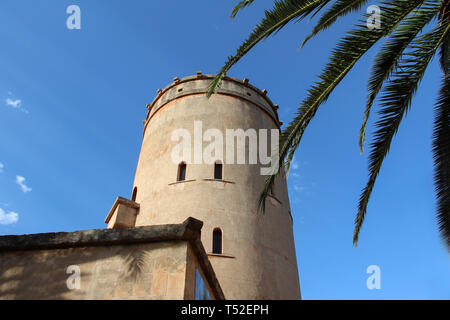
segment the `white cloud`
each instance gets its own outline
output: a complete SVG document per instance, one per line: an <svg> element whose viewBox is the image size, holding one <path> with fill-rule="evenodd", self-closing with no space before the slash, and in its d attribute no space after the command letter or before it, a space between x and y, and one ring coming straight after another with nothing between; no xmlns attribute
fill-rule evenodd
<svg viewBox="0 0 450 320"><path fill-rule="evenodd" d="M12 107L15 108L20 108L22 101L19 99L14 100L10 98L7 98L5 101L7 105Z"/></svg>
<svg viewBox="0 0 450 320"><path fill-rule="evenodd" d="M301 176L300 174L296 172L292 172L290 175L290 177L296 178L300 178L298 179L302 178L302 174Z"/></svg>
<svg viewBox="0 0 450 320"><path fill-rule="evenodd" d="M4 172L3 171L4 166L1 162L0 164L0 173Z"/></svg>
<svg viewBox="0 0 450 320"><path fill-rule="evenodd" d="M298 192L301 192L305 190L306 189L305 187L298 184L295 184L294 186L294 190Z"/></svg>
<svg viewBox="0 0 450 320"><path fill-rule="evenodd" d="M24 193L32 191L31 187L30 189L26 184L25 186L24 180L25 182L25 178L21 176L16 176L16 182L20 187L21 189Z"/></svg>
<svg viewBox="0 0 450 320"><path fill-rule="evenodd" d="M22 100L8 97L4 100L6 105L18 110L19 110L27 114L29 113L28 110L22 107ZM13 96L12 92L8 91L8 95Z"/></svg>
<svg viewBox="0 0 450 320"><path fill-rule="evenodd" d="M0 210L0 224L5 225L16 223L19 219L19 217L18 213L13 212L9 211L7 214L1 207Z"/></svg>
<svg viewBox="0 0 450 320"><path fill-rule="evenodd" d="M290 187L292 187L295 192L298 193L303 193L308 192L309 188L306 184L305 185L303 174L299 173L300 163L296 158L297 157L294 157L291 163L290 170L288 178Z"/></svg>

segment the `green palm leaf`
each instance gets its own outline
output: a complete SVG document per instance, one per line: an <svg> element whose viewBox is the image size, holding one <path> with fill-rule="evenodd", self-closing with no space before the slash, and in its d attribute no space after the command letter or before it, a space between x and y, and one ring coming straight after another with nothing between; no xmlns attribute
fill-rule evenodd
<svg viewBox="0 0 450 320"><path fill-rule="evenodd" d="M299 144L307 126L315 114L320 105L327 100L328 96L359 60L374 44L384 36L390 33L397 25L403 19L418 6L422 4L424 0L398 0L385 3L381 10L381 17L384 22L381 29L370 30L364 23L359 26L340 41L334 51L329 63L320 77L320 81L315 84L308 92L307 98L303 101L294 118L286 128L284 129L280 139L280 159L279 163L284 165L288 168L293 155ZM260 195L259 203L261 208L261 204L265 201L267 194L274 182L276 175L267 177L264 188ZM284 161L289 151L291 154L286 161Z"/></svg>
<svg viewBox="0 0 450 320"><path fill-rule="evenodd" d="M439 99L435 109L435 117L433 137L433 150L435 169L435 182L437 198L437 211L439 228L441 235L449 248L450 246L450 161L450 78L446 77L442 86Z"/></svg>
<svg viewBox="0 0 450 320"><path fill-rule="evenodd" d="M265 11L265 16L259 25L258 24L246 41L240 46L234 56L230 56L215 78L210 84L207 93L207 97L210 97L220 86L222 80L225 76L228 70L235 64L252 48L263 39L265 39L282 28L288 23L293 20L299 21L310 13L325 0L283 0L281 1L275 1L274 7L269 11Z"/></svg>
<svg viewBox="0 0 450 320"><path fill-rule="evenodd" d="M450 24L447 22L420 37L415 39L410 45L411 51L406 53L404 58L400 61L392 80L386 87L381 98L382 108L380 111L381 119L376 123L377 129L374 136L374 141L371 145L371 151L369 159L369 180L361 195L357 215L355 219L355 226L353 238L354 245L357 245L360 231L367 209L367 205L377 177L384 159L388 152L392 141L404 116L409 109L413 97L430 61L448 34L450 28Z"/></svg>
<svg viewBox="0 0 450 320"><path fill-rule="evenodd" d="M369 80L368 90L369 92L364 117L363 123L360 130L359 145L361 154L363 152L363 148L365 137L365 132L367 123L373 103L381 88L386 79L388 79L408 45L421 31L439 12L441 5L441 0L434 0L430 1L425 1L423 5L406 17L399 26L391 35L387 43L383 45L376 57L375 62L372 68L371 76Z"/></svg>
<svg viewBox="0 0 450 320"><path fill-rule="evenodd" d="M446 37L441 46L440 59L440 64L445 76L448 77L450 74L450 37Z"/></svg>
<svg viewBox="0 0 450 320"><path fill-rule="evenodd" d="M237 14L240 10L253 3L255 1L253 0L242 0L234 7L231 13L231 18L235 18Z"/></svg>
<svg viewBox="0 0 450 320"><path fill-rule="evenodd" d="M320 5L315 8L317 9L314 9L314 13L313 11L310 17L310 19L311 19L321 11L331 0L327 0L325 1Z"/></svg>
<svg viewBox="0 0 450 320"><path fill-rule="evenodd" d="M450 159L450 57L449 53L450 49L450 36L447 36L441 46L441 65L444 72L444 78L439 97L438 102L435 108L435 117L433 135L433 151L435 170L434 179L437 198L437 215L439 228L442 238L450 249Z"/></svg>
<svg viewBox="0 0 450 320"><path fill-rule="evenodd" d="M361 9L362 6L368 2L368 0L338 0L324 13L310 35L304 40L301 46L302 47L313 37L322 31L326 29L336 22L337 19L350 13Z"/></svg>

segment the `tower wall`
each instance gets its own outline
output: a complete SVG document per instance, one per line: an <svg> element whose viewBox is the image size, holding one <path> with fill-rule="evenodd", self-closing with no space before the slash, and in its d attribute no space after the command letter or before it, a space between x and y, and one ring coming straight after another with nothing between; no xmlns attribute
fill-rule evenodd
<svg viewBox="0 0 450 320"><path fill-rule="evenodd" d="M300 299L300 291L293 233L293 224L289 203L286 181L281 175L275 183L274 196L268 197L265 214L257 213L258 198L266 177L260 174L260 164L223 164L223 180L214 180L214 164L187 164L185 181L177 182L178 164L172 161L172 150L179 142L171 140L173 131L179 129L189 130L194 146L194 121L202 121L203 134L207 129L218 129L223 133L224 143L226 129L279 129L279 122L275 107L263 92L243 81L232 78L225 78L218 93L207 99L205 93L212 77L202 75L177 80L160 92L150 106L145 125L142 146L137 167L134 184L137 189L135 201L141 205L136 220L136 226L179 223L191 216L204 222L201 238L227 299ZM220 228L222 232L222 254L212 254L212 236L214 228ZM207 146L209 142L203 142L203 147Z"/></svg>

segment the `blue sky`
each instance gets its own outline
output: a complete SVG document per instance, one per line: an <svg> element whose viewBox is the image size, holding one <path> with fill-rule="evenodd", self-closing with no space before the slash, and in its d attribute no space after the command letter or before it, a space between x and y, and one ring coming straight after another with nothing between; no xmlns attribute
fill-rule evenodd
<svg viewBox="0 0 450 320"><path fill-rule="evenodd" d="M0 196L0 235L105 228L104 219L117 195L130 196L141 141L146 104L152 101L158 88L163 88L175 78L191 75L200 70L206 73L216 73L228 55L232 54L263 15L263 9L271 6L271 1L260 0L231 20L228 13L236 2L219 0L178 1L110 0L85 1L47 0L5 0L0 2ZM450 299L450 260L437 231L433 188L431 144L433 108L441 77L436 58L432 64L415 99L414 105L400 129L376 184L357 248L352 247L353 222L359 195L367 180L367 151L360 156L357 142L364 106L369 67L376 51L372 51L360 62L321 108L305 134L289 179L289 187L303 299ZM299 46L312 27L314 20L293 24L253 49L229 74L239 78L247 77L254 86L268 90L269 97L279 106L280 119L287 123L326 62L331 48L357 18L353 16L345 19L300 50ZM81 30L68 30L66 8L73 4L79 5L82 13ZM381 271L381 290L370 290L366 288L367 268L377 264Z"/></svg>

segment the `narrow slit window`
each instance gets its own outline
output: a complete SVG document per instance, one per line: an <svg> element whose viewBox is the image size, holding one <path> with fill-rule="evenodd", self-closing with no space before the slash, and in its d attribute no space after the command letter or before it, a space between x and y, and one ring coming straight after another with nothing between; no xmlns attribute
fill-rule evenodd
<svg viewBox="0 0 450 320"><path fill-rule="evenodd" d="M216 162L214 166L214 179L222 180L223 178L223 167L222 163L218 162Z"/></svg>
<svg viewBox="0 0 450 320"><path fill-rule="evenodd" d="M183 162L179 164L177 177L177 181L184 181L186 178L186 163Z"/></svg>
<svg viewBox="0 0 450 320"><path fill-rule="evenodd" d="M212 252L215 254L222 254L222 232L219 228L215 228L213 232L213 245Z"/></svg>
<svg viewBox="0 0 450 320"><path fill-rule="evenodd" d="M132 201L136 201L137 191L137 187L134 187L132 193L131 201L132 199Z"/></svg>

